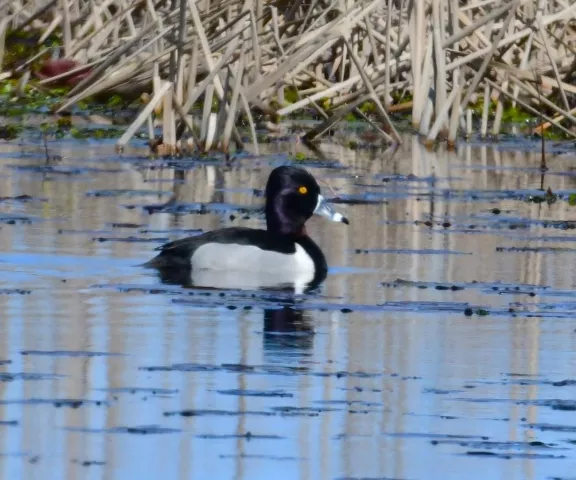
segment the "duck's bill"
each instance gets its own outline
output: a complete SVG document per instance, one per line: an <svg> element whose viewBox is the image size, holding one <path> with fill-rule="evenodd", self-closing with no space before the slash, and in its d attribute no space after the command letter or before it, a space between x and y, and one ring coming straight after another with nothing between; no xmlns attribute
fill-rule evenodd
<svg viewBox="0 0 576 480"><path fill-rule="evenodd" d="M341 222L348 225L350 221L344 216L340 213L335 211L326 201L322 195L319 195L317 205L313 213L320 216L327 218L332 221L337 222Z"/></svg>

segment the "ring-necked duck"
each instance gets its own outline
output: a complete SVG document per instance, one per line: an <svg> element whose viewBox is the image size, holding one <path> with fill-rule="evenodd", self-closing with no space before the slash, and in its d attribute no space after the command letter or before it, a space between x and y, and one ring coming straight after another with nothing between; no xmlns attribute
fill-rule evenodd
<svg viewBox="0 0 576 480"><path fill-rule="evenodd" d="M228 275L239 287L246 283L264 284L279 283L318 284L327 276L327 263L322 251L306 232L305 223L314 213L334 221L348 224L346 217L335 211L326 202L314 177L304 169L291 166L281 166L274 169L269 176L265 191L266 199L265 210L267 230L238 227L225 228L178 240L159 247L160 253L144 265L176 274L179 269L192 269L194 284L212 285L216 276Z"/></svg>

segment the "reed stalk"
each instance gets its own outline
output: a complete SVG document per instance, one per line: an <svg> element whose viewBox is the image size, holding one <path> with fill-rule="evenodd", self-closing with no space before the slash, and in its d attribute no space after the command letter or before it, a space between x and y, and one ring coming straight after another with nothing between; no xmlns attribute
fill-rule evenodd
<svg viewBox="0 0 576 480"><path fill-rule="evenodd" d="M490 86L486 82L484 90L483 105L482 118L481 129L480 133L482 138L486 138L488 126L488 119L490 99Z"/></svg>

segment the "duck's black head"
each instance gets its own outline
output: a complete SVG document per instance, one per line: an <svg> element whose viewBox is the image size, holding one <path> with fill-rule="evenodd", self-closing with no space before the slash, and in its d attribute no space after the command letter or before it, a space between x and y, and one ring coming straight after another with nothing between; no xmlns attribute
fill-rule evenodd
<svg viewBox="0 0 576 480"><path fill-rule="evenodd" d="M319 185L311 174L302 168L290 166L281 166L274 169L270 175L266 187L266 213L267 229L272 232L287 235L301 236L306 234L304 226L306 221L315 213L326 217L333 221L338 221L348 224L348 220L340 214L334 211L325 201L321 193Z"/></svg>

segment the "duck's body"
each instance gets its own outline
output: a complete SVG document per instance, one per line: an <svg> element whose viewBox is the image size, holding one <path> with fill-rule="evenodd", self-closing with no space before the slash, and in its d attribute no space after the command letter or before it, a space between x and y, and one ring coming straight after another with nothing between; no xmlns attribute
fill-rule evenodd
<svg viewBox="0 0 576 480"><path fill-rule="evenodd" d="M306 235L296 238L275 234L266 230L243 227L232 227L217 230L171 242L160 247L161 253L149 262L148 266L163 268L171 266L189 267L193 269L228 270L245 270L265 272L303 272L327 269L325 257L320 249L311 238Z"/></svg>
<svg viewBox="0 0 576 480"><path fill-rule="evenodd" d="M327 262L320 248L307 234L304 225L307 219L314 213L325 216L334 221L348 222L345 217L335 212L325 203L315 179L305 170L294 167L278 167L270 175L266 189L266 230L241 227L225 228L178 240L159 247L160 253L145 265L163 270L191 269L195 277L209 277L226 272L227 276L233 275L235 279L241 280L240 272L277 279L281 284L298 279L298 283L324 280L327 272ZM207 276L200 272L210 272Z"/></svg>

